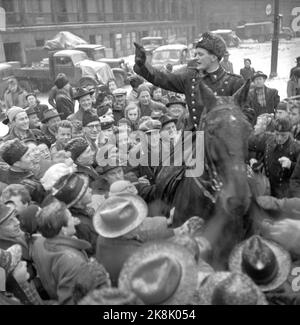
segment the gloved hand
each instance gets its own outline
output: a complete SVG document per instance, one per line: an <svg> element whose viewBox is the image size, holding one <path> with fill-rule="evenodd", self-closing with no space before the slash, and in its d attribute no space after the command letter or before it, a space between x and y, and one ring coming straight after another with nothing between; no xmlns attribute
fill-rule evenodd
<svg viewBox="0 0 300 325"><path fill-rule="evenodd" d="M290 169L291 167L291 160L288 158L286 157L282 157L278 159L279 163L281 164L282 168Z"/></svg>
<svg viewBox="0 0 300 325"><path fill-rule="evenodd" d="M135 63L139 66L141 67L142 66L146 63L146 53L145 48L138 44L139 43L134 42L135 48Z"/></svg>

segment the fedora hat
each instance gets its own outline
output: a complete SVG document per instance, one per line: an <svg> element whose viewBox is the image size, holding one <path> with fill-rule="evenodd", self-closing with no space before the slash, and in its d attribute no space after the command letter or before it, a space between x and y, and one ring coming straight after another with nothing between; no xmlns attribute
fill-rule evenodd
<svg viewBox="0 0 300 325"><path fill-rule="evenodd" d="M242 273L220 272L215 272L207 276L198 289L198 296L197 303L200 305L267 305L266 298L258 286L246 275Z"/></svg>
<svg viewBox="0 0 300 325"><path fill-rule="evenodd" d="M66 175L59 179L52 189L52 195L67 205L67 208L71 207L79 201L83 197L87 190L89 186L89 181L88 177L82 174L78 174L72 173L74 174Z"/></svg>
<svg viewBox="0 0 300 325"><path fill-rule="evenodd" d="M4 222L9 218L15 214L15 210L14 209L9 207L4 204L0 203L0 225Z"/></svg>
<svg viewBox="0 0 300 325"><path fill-rule="evenodd" d="M116 238L124 235L130 232L135 229L144 221L148 214L148 209L147 205L143 199L136 195L125 193L127 194L121 194L116 197L111 197L107 199L100 205L95 214L93 220L94 227L97 233L103 237L108 238Z"/></svg>
<svg viewBox="0 0 300 325"><path fill-rule="evenodd" d="M53 109L48 109L43 112L43 118L41 122L44 123L45 123L51 119L56 117L60 117L62 114L57 112L57 110Z"/></svg>
<svg viewBox="0 0 300 325"><path fill-rule="evenodd" d="M271 291L282 285L287 279L289 275L291 267L291 258L288 252L276 243L268 240L266 240L259 236L252 236L252 237L236 246L230 255L229 260L229 267L230 271L235 272L246 273L260 288L263 292L267 291Z"/></svg>
<svg viewBox="0 0 300 325"><path fill-rule="evenodd" d="M253 81L257 78L260 77L264 77L262 78L267 79L268 78L266 74L265 75L262 71L259 71L255 72L252 78L252 82Z"/></svg>
<svg viewBox="0 0 300 325"><path fill-rule="evenodd" d="M78 88L77 91L73 97L74 100L78 100L83 97L87 95L93 95L95 91L96 90L88 90L84 88Z"/></svg>
<svg viewBox="0 0 300 325"><path fill-rule="evenodd" d="M133 254L129 258L124 264L119 277L119 288L132 291L147 305L181 305L190 304L193 299L198 282L196 261L190 252L182 246L172 243L164 241L156 241L142 246Z"/></svg>

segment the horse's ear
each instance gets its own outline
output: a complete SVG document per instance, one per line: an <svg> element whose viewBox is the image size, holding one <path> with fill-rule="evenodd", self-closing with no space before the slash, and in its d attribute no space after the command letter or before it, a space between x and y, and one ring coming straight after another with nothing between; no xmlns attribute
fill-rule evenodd
<svg viewBox="0 0 300 325"><path fill-rule="evenodd" d="M208 111L214 107L215 107L217 102L217 98L214 94L212 90L201 80L200 81L199 86L203 104L208 110Z"/></svg>
<svg viewBox="0 0 300 325"><path fill-rule="evenodd" d="M244 107L247 102L249 90L250 90L251 81L249 78L240 89L235 92L233 96L235 104L240 107Z"/></svg>

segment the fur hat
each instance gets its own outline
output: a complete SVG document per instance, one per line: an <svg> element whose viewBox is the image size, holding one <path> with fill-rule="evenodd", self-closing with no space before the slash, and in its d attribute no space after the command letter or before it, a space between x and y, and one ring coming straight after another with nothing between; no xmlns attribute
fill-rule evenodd
<svg viewBox="0 0 300 325"><path fill-rule="evenodd" d="M21 159L28 150L29 148L18 139L14 139L9 142L6 143L4 149L3 147L2 156L3 161L7 163L8 165L12 166Z"/></svg>
<svg viewBox="0 0 300 325"><path fill-rule="evenodd" d="M266 80L268 78L266 74L265 75L262 71L258 71L256 72L255 72L252 78L252 80L253 82L256 78L261 77L262 77Z"/></svg>
<svg viewBox="0 0 300 325"><path fill-rule="evenodd" d="M202 36L196 45L196 48L202 48L217 56L218 60L221 61L227 49L226 48L226 44L224 40L221 36L208 32L206 32L202 34Z"/></svg>
<svg viewBox="0 0 300 325"><path fill-rule="evenodd" d="M101 130L106 130L112 127L113 127L114 123L114 118L110 116L105 116L105 115L100 117L101 126Z"/></svg>
<svg viewBox="0 0 300 325"><path fill-rule="evenodd" d="M99 122L100 124L99 117L95 114L93 114L93 113L89 111L85 111L83 114L82 122L82 126L85 127L90 123L95 122Z"/></svg>
<svg viewBox="0 0 300 325"><path fill-rule="evenodd" d="M124 264L119 277L119 288L132 291L147 305L183 305L190 304L192 300L198 284L197 271L197 267L195 259L189 251L183 247L166 241L157 241L143 245L139 250L132 254Z"/></svg>
<svg viewBox="0 0 300 325"><path fill-rule="evenodd" d="M73 159L74 163L78 157L89 147L88 141L81 137L77 137L79 138L74 138L69 141L66 145L65 147L65 151L67 151L71 152L71 158Z"/></svg>
<svg viewBox="0 0 300 325"><path fill-rule="evenodd" d="M233 272L245 273L259 286L262 291L270 291L274 290L283 284L288 278L291 268L291 258L288 252L274 242L266 240L259 236L252 236L252 237L236 246L233 250L229 258L229 269Z"/></svg>

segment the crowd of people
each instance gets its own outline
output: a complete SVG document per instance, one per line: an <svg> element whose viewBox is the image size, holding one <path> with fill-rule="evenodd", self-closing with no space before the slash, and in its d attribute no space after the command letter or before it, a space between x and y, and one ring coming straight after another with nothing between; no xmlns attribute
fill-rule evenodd
<svg viewBox="0 0 300 325"><path fill-rule="evenodd" d="M131 90L117 88L115 80L110 80L107 85L90 85L83 88L72 88L65 74L59 73L49 94L48 105L41 104L36 93L27 93L19 87L16 78L11 77L5 96L6 110L1 113L0 164L0 276L0 305L28 305L63 304L80 305L163 305L300 304L300 296L294 288L292 269L297 263L300 251L300 108L299 93L300 57L291 72L286 100L280 98L277 90L266 87L267 75L252 68L250 59L245 58L245 66L238 75L234 74L224 40L215 35L205 32L195 47L195 57L184 71L172 72L168 69L156 70L147 62L145 50L136 43L135 72L129 79ZM201 127L201 120L206 111L200 96L199 78L218 96L233 96L250 78L251 84L247 107L242 110L253 129L249 139L247 166L256 183L255 203L269 216L260 222L260 229L233 248L227 267L221 270L214 269L210 262L214 247L203 234L205 223L201 215L192 217L176 228L173 224L174 209L162 201L156 181L162 165L165 151L171 153L184 131L195 131ZM135 159L141 162L144 157L148 163L130 164ZM152 157L157 157L157 162L153 163Z"/></svg>

